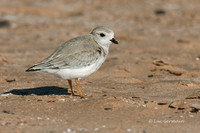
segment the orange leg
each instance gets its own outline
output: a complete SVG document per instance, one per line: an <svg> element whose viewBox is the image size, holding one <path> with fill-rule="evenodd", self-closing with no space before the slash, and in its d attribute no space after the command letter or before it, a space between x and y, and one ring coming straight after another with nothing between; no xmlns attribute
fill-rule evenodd
<svg viewBox="0 0 200 133"><path fill-rule="evenodd" d="M82 92L80 88L80 83L79 85L78 79L75 79L76 85L77 83L77 87L79 91L80 96L79 94L79 96L82 98L88 97L90 96L85 96Z"/></svg>
<svg viewBox="0 0 200 133"><path fill-rule="evenodd" d="M74 91L72 87L72 81L70 80L68 80L69 85L71 90L72 96L76 96L78 95L75 95Z"/></svg>

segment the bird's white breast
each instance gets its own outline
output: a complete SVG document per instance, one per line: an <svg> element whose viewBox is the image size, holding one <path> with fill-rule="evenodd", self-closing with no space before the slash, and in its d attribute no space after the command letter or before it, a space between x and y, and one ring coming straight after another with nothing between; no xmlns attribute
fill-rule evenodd
<svg viewBox="0 0 200 133"><path fill-rule="evenodd" d="M105 60L106 58L107 57L102 55L95 63L85 67L76 69L65 69L51 70L53 69L49 70L51 69L46 70L47 72L56 74L60 76L61 78L66 79L73 79L77 78L80 79L88 76L93 73L97 71Z"/></svg>

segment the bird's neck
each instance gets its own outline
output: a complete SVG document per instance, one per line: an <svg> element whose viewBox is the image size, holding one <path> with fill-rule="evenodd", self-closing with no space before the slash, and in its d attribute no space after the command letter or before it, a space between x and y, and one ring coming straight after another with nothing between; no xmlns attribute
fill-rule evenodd
<svg viewBox="0 0 200 133"><path fill-rule="evenodd" d="M108 55L109 51L110 44L104 45L99 44L103 49L105 51L106 57Z"/></svg>
<svg viewBox="0 0 200 133"><path fill-rule="evenodd" d="M89 36L98 44L96 45L98 45L102 47L105 52L106 56L107 56L109 52L109 48L111 44L111 42L107 43L103 42L98 42L94 39L92 35Z"/></svg>

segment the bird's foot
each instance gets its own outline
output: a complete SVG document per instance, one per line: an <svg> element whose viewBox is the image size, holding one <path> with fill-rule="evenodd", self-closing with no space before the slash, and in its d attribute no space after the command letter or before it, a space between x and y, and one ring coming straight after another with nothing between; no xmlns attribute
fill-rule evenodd
<svg viewBox="0 0 200 133"><path fill-rule="evenodd" d="M75 94L74 92L70 93L73 95L71 96L77 96L81 98L88 98L92 96L87 96L82 94L81 96L81 94L79 95Z"/></svg>
<svg viewBox="0 0 200 133"><path fill-rule="evenodd" d="M80 96L78 95L73 92L71 92L72 96Z"/></svg>
<svg viewBox="0 0 200 133"><path fill-rule="evenodd" d="M92 96L80 95L78 96L81 98L90 98Z"/></svg>

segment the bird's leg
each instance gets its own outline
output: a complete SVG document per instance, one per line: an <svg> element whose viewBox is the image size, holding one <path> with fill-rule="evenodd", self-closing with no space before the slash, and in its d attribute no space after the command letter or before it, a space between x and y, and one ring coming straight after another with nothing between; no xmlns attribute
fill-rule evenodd
<svg viewBox="0 0 200 133"><path fill-rule="evenodd" d="M85 98L90 96L85 96L82 92L80 88L80 83L79 85L78 79L75 79L76 85L77 83L77 87L79 91L80 96L79 94L79 96L82 98Z"/></svg>
<svg viewBox="0 0 200 133"><path fill-rule="evenodd" d="M76 96L72 87L72 81L70 80L68 80L69 85L71 90L72 96Z"/></svg>

